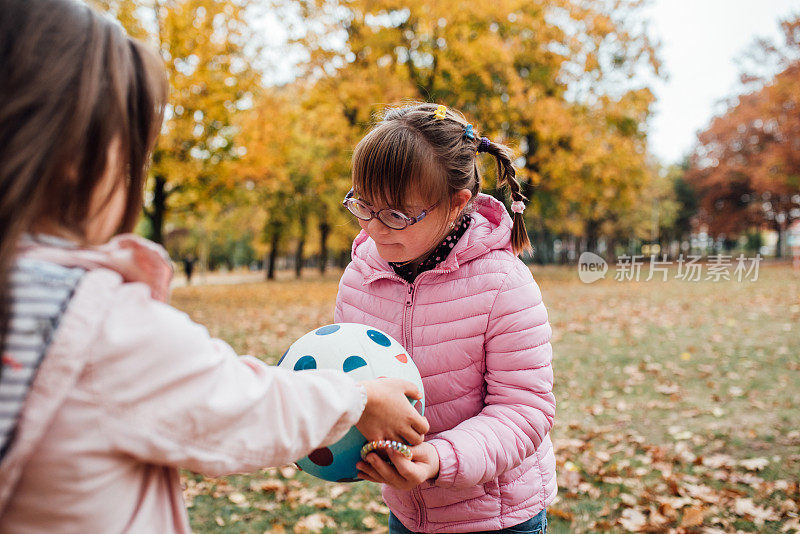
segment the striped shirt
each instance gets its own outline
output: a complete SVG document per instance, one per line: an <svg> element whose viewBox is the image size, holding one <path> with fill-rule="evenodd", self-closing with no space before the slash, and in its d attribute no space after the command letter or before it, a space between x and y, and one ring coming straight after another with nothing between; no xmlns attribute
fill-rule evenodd
<svg viewBox="0 0 800 534"><path fill-rule="evenodd" d="M10 319L4 342L2 356L2 375L0 379L0 460L4 456L13 440L14 432L28 392L38 369L72 295L85 270L77 268L69 268L43 261L22 258L17 261L9 277Z"/></svg>

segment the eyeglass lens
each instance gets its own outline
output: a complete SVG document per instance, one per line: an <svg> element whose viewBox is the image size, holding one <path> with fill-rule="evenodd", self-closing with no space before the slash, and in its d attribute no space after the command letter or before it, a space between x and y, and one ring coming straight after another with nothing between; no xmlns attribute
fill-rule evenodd
<svg viewBox="0 0 800 534"><path fill-rule="evenodd" d="M392 229L404 229L407 225L407 220L405 215L397 211L390 209L383 209L377 215L379 220ZM372 218L372 213L369 207L357 199L351 199L346 206L353 215L362 220L368 220Z"/></svg>

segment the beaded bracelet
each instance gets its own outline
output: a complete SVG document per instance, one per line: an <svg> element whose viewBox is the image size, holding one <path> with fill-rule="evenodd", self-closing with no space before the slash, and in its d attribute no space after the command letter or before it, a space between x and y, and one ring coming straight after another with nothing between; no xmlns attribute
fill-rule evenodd
<svg viewBox="0 0 800 534"><path fill-rule="evenodd" d="M381 440L371 441L363 446L360 452L362 460L365 460L367 455L377 449L393 449L399 452L410 460L412 457L412 453L410 449L407 445L395 441Z"/></svg>

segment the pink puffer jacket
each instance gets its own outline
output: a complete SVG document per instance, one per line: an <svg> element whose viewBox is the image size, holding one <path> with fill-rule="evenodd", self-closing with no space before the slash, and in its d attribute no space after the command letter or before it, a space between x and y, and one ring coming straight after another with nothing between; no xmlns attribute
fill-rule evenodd
<svg viewBox="0 0 800 534"><path fill-rule="evenodd" d="M171 270L161 248L133 236L121 236L104 246L90 250L27 244L19 249L21 257L86 269L28 393L12 446L0 463L0 534L67 533L189 534L191 530L183 499L178 467L216 476L288 463L341 438L360 417L366 400L366 392L345 373L326 370L298 373L271 366L248 356L239 357L228 344L210 337L205 328L191 321L187 315L159 301L167 297Z"/></svg>
<svg viewBox="0 0 800 534"><path fill-rule="evenodd" d="M510 237L512 222L502 203L483 193L476 198L472 223L446 260L434 270L421 273L412 285L400 278L378 254L373 240L362 231L354 240L352 260L341 279L335 315L335 321L364 323L388 332L405 346L421 373L425 391L425 414L432 426L426 440L434 445L440 456L440 475L411 491L400 491L384 485L383 494L387 505L409 530L424 532L464 532L507 528L529 519L551 503L556 495L555 458L549 434L554 418L551 330L541 293L528 268L511 252Z"/></svg>

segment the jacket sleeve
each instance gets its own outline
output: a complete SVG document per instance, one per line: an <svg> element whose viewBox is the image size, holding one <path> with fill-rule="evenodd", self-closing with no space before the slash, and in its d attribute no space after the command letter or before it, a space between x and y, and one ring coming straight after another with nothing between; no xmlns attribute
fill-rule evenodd
<svg viewBox="0 0 800 534"><path fill-rule="evenodd" d="M550 343L551 331L541 293L528 268L519 262L500 287L490 312L485 339L485 405L481 412L429 440L440 456L440 472L433 484L445 487L467 487L484 483L519 465L537 449L552 427L555 410L555 399L553 393L552 351Z"/></svg>
<svg viewBox="0 0 800 534"><path fill-rule="evenodd" d="M239 357L224 341L211 338L207 330L176 309L153 300L144 284L123 284L118 289L111 306L101 324L87 371L86 393L99 407L101 429L111 448L146 462L181 467L212 476L254 470L295 461L316 448L336 442L359 419L366 401L365 389L342 372L325 370L296 372L271 366L248 356Z"/></svg>

